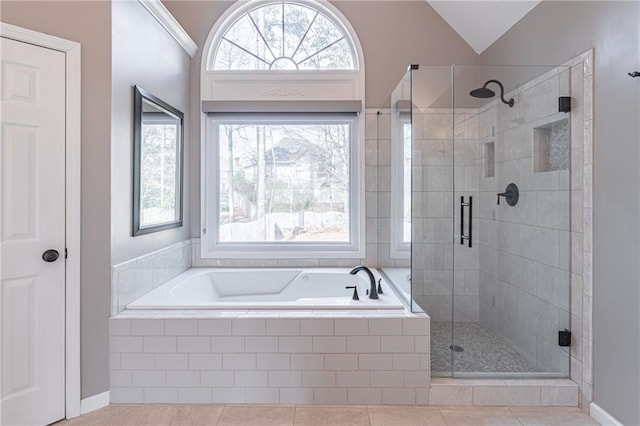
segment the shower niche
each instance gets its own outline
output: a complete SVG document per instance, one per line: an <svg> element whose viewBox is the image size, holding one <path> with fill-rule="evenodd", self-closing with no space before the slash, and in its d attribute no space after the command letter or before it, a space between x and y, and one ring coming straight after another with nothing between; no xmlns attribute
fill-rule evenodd
<svg viewBox="0 0 640 426"><path fill-rule="evenodd" d="M568 170L570 161L570 145L569 122L568 117L560 120L551 122L540 126L533 129L533 149L534 153L533 157L534 161L533 167L535 172L548 172L553 171Z"/></svg>
<svg viewBox="0 0 640 426"><path fill-rule="evenodd" d="M511 378L569 377L570 348L558 345L558 330L570 329L570 161L571 155L570 114L558 111L558 98L570 96L570 70L564 67L542 66L411 66L389 100L391 153L400 145L411 155L391 162L391 186L390 229L398 228L393 211L405 211L404 220L410 224L410 263L407 295L413 312L425 311L431 318L431 373L432 377ZM497 203L496 198L512 182L519 188L518 204ZM410 113L401 114L393 109L399 99L410 99ZM400 263L391 252L388 269L390 276ZM472 245L465 242L461 235L473 235ZM398 184L402 175L406 185Z"/></svg>
<svg viewBox="0 0 640 426"><path fill-rule="evenodd" d="M485 178L495 177L495 141L491 141L483 144L483 172Z"/></svg>

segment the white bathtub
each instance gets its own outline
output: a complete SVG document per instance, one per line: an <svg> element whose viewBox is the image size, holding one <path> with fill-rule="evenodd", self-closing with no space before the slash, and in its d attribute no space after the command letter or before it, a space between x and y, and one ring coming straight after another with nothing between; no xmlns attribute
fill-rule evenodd
<svg viewBox="0 0 640 426"><path fill-rule="evenodd" d="M127 305L126 310L161 309L340 309L346 310L369 309L404 310L404 305L386 281L375 269L371 269L377 281L382 279L383 292L377 300L369 299L367 294L370 284L368 275L364 272L360 272L356 275L349 275L350 268L322 268L260 269L192 268L142 297ZM357 285L360 300L352 300L353 290L344 287Z"/></svg>

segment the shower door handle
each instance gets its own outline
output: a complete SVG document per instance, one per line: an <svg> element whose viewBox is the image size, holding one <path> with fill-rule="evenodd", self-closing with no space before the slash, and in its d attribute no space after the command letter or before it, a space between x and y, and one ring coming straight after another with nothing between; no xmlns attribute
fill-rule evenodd
<svg viewBox="0 0 640 426"><path fill-rule="evenodd" d="M464 200L464 196L461 196L460 211L460 244L464 246L464 241L467 240L468 242L468 247L472 248L472 223L473 219L472 210L472 196L469 197L469 201L467 204ZM464 233L464 207L469 207L469 218L468 233L466 236Z"/></svg>

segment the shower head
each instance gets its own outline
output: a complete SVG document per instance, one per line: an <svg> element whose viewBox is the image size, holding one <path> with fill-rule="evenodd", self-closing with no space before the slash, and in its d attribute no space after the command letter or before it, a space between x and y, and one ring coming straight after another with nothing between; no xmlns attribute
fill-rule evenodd
<svg viewBox="0 0 640 426"><path fill-rule="evenodd" d="M485 87L481 87L483 88L478 88L471 91L470 94L472 97L479 98L491 98L495 96L495 92Z"/></svg>
<svg viewBox="0 0 640 426"><path fill-rule="evenodd" d="M500 98L502 102L506 104L513 108L515 102L513 98L506 100L504 97L504 88L501 82L497 80L489 80L480 88L475 89L470 92L470 96L477 98L489 98L494 97L496 93L492 90L486 87L489 83L493 83L497 84L500 88Z"/></svg>

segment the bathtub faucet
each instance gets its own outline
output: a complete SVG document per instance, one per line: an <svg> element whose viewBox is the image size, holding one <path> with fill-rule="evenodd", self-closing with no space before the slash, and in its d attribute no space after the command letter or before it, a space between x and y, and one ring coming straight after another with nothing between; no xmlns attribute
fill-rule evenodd
<svg viewBox="0 0 640 426"><path fill-rule="evenodd" d="M370 281L370 285L369 298L372 299L379 299L378 295L375 278L373 274L368 267L364 266L358 266L349 272L352 275L356 275L360 271L365 271L369 277Z"/></svg>

